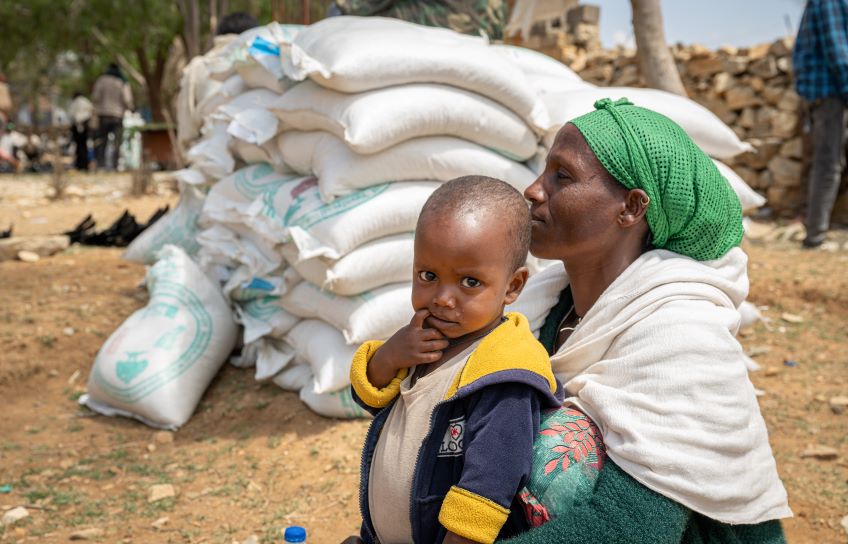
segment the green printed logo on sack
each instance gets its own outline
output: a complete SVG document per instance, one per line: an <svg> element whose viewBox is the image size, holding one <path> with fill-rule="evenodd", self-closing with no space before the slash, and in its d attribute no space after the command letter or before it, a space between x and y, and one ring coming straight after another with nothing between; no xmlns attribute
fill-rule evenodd
<svg viewBox="0 0 848 544"><path fill-rule="evenodd" d="M264 200L268 194L274 195L284 186L298 180L302 179L302 176L292 175L283 175L276 173L268 163L260 163L240 170L233 175L233 185L237 192L243 196L250 202L261 196Z"/></svg>
<svg viewBox="0 0 848 544"><path fill-rule="evenodd" d="M243 310L250 316L262 320L266 320L271 316L282 311L282 309L278 302L280 298L279 296L266 296L264 297L254 299L243 305Z"/></svg>
<svg viewBox="0 0 848 544"><path fill-rule="evenodd" d="M98 354L93 370L93 378L97 386L117 400L129 404L136 403L192 368L209 345L213 332L212 318L196 295L186 287L167 278L173 273L168 267L156 265L152 271L155 280L150 286L153 295L147 307L133 314L106 343ZM152 337L132 333L139 330L159 331L158 336ZM107 362L111 360L116 361L112 369Z"/></svg>
<svg viewBox="0 0 848 544"><path fill-rule="evenodd" d="M261 163L240 170L234 174L233 181L233 185L238 192L249 200L252 200L264 192L268 184L276 180L267 181L264 183L256 183L261 179L273 173L273 168L267 163Z"/></svg>
<svg viewBox="0 0 848 544"><path fill-rule="evenodd" d="M283 220L284 226L296 226L304 229L308 229L316 225L353 209L383 193L389 188L390 184L387 183L370 187L338 198L329 203L322 202L317 186L317 179L315 183L295 194L299 187L292 191L293 200ZM306 188L313 189L307 192Z"/></svg>
<svg viewBox="0 0 848 544"><path fill-rule="evenodd" d="M337 396L346 417L353 418L362 418L368 415L353 399L352 395L352 391L350 387L347 387L337 392L331 393L332 396Z"/></svg>
<svg viewBox="0 0 848 544"><path fill-rule="evenodd" d="M351 387L348 386L340 390L316 396L316 400L326 395L327 401L323 401L328 405L323 406L324 410L329 410L333 404L337 404L337 409L332 411L337 413L333 417L354 418L364 418L369 416L353 399ZM314 408L318 413L322 413L321 406L315 406Z"/></svg>
<svg viewBox="0 0 848 544"><path fill-rule="evenodd" d="M149 248L144 255L144 262L155 262L157 253L164 245L172 244L183 248L188 255L194 255L200 249L200 245L196 238L197 230L197 222L200 215L200 208L192 209L188 206L180 206L186 210L174 210L172 218L164 224L163 228L157 231L151 241Z"/></svg>
<svg viewBox="0 0 848 544"><path fill-rule="evenodd" d="M270 190L264 192L261 197L262 205L261 215L273 219L278 219L278 214L275 206L275 202L280 194L288 189L287 200L291 201L284 205L285 213L282 219L283 225L288 225L289 217L303 206L303 202L308 199L309 195L308 193L310 188L317 188L318 180L313 176L301 178L293 183L293 186L289 191L286 184L279 185Z"/></svg>

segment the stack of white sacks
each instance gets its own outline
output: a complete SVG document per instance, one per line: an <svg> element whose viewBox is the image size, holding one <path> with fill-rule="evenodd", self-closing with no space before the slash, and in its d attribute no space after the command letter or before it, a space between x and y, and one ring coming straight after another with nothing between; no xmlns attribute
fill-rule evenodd
<svg viewBox="0 0 848 544"><path fill-rule="evenodd" d="M165 244L179 245L221 290L243 332L240 355L230 360L238 366L255 366L256 380L272 381L284 389L299 391L301 399L316 412L333 417L358 417L364 415L350 397L348 370L353 351L364 340L386 338L411 318L412 235L420 208L439 184L461 175L480 174L502 179L523 191L535 178L558 128L574 116L591 111L596 98L623 96L674 118L711 157L726 158L748 149L726 125L704 108L687 99L653 90L595 88L562 64L538 53L515 47L489 44L483 39L391 19L335 17L304 28L273 24L250 31L202 59L212 82L196 110L182 117L202 128L188 151L191 167L178 173L182 195L178 206L128 247L126 258L152 264ZM531 281L517 306L537 329L549 307L546 301L563 286ZM717 163L748 208L763 204L731 169ZM188 419L190 412L161 424L174 427ZM230 353L221 352L214 363L220 365ZM100 354L94 366L109 366ZM109 404L109 398L97 398L99 405Z"/></svg>

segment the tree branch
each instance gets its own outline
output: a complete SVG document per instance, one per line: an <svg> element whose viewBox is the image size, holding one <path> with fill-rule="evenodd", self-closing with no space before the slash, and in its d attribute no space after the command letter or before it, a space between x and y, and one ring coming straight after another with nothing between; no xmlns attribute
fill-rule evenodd
<svg viewBox="0 0 848 544"><path fill-rule="evenodd" d="M146 87L146 80L144 76L138 72L126 58L121 53L115 52L114 53L117 63L129 74L136 83L143 87ZM96 27L92 27L91 31L96 40L101 43L102 46L113 51L116 51L110 40Z"/></svg>

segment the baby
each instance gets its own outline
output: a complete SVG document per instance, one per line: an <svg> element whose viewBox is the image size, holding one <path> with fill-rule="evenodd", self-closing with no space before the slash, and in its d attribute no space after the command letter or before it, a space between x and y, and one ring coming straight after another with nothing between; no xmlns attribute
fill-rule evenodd
<svg viewBox="0 0 848 544"><path fill-rule="evenodd" d="M500 180L479 176L467 176L447 182L433 193L421 211L415 234L412 303L415 312L411 322L385 342L371 341L361 345L352 362L351 377L355 400L375 416L363 449L360 499L363 516L361 539L382 544L489 542L523 527L523 513L515 497L530 475L534 439L539 429L540 408L560 406L563 392L554 378L546 351L535 339L523 314L503 314L504 307L517 299L529 275L525 264L530 240L530 219L527 203L518 191Z"/></svg>

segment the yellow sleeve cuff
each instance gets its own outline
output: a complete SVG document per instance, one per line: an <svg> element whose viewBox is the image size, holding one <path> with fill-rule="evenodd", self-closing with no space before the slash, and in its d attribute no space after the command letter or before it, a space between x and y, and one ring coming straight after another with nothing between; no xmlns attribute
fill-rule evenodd
<svg viewBox="0 0 848 544"><path fill-rule="evenodd" d="M366 404L374 408L383 408L400 393L400 384L410 371L406 368L399 370L395 378L383 388L378 388L371 384L367 377L367 366L376 351L385 342L379 341L369 341L362 344L355 353L351 364L350 377L352 387L360 399Z"/></svg>
<svg viewBox="0 0 848 544"><path fill-rule="evenodd" d="M493 543L509 515L510 510L486 498L453 485L444 499L439 515L439 521L447 530L465 538L481 543Z"/></svg>

